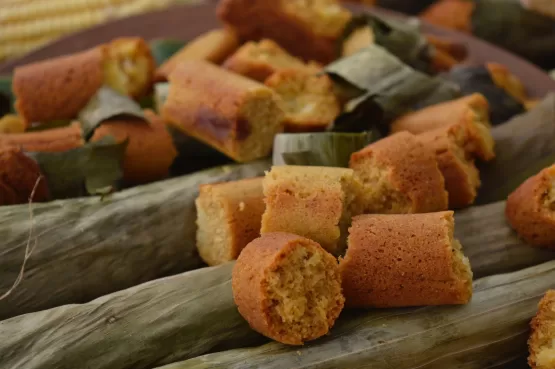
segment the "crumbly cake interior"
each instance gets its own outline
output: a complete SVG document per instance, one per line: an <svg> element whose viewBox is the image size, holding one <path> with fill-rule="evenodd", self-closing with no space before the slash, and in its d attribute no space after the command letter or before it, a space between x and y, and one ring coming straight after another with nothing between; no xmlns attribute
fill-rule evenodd
<svg viewBox="0 0 555 369"><path fill-rule="evenodd" d="M103 68L105 84L121 94L132 96L137 96L145 92L150 81L150 60L140 49L141 44L135 40L125 40L116 40L109 44L107 48L107 57L104 62Z"/></svg>
<svg viewBox="0 0 555 369"><path fill-rule="evenodd" d="M494 149L495 145L495 142L491 133L491 127L489 123L489 118L486 110L473 108L471 111L474 116L472 121L478 137L476 137L476 142L473 140L469 140L469 143L472 144L479 145L479 149L478 151L482 153L482 158L486 160L492 159L495 155Z"/></svg>
<svg viewBox="0 0 555 369"><path fill-rule="evenodd" d="M474 161L469 152L464 149L465 144L467 141L467 137L465 129L459 129L451 132L450 131L449 138L452 144L452 151L459 161L467 174L469 179L469 183L474 193L474 197L476 194L476 190L480 187L481 183L479 175L479 172L474 163Z"/></svg>
<svg viewBox="0 0 555 369"><path fill-rule="evenodd" d="M324 252L311 248L299 246L279 261L275 270L269 271L267 275L267 295L271 301L271 306L269 312L272 322L284 335L298 337L302 342L314 338L315 334L328 331L330 322L336 314L341 305L341 287L338 279L334 272L336 268L332 265L330 259L325 257Z"/></svg>
<svg viewBox="0 0 555 369"><path fill-rule="evenodd" d="M258 43L253 42L249 43L247 51L248 51L250 57L269 63L278 69L289 68L304 68L304 63L299 59L290 55L272 41L268 40L263 40Z"/></svg>
<svg viewBox="0 0 555 369"><path fill-rule="evenodd" d="M363 213L401 214L411 212L411 201L409 197L394 188L389 180L390 176L390 169L384 167L378 164L373 156L367 156L353 166L358 177L362 182L364 186L364 191L361 195L360 204Z"/></svg>
<svg viewBox="0 0 555 369"><path fill-rule="evenodd" d="M210 198L201 198L197 199L197 206L198 210L197 219L197 248L202 259L210 263L218 263L222 260L232 260L234 256L229 254L229 248L225 246L230 243L231 232L227 223L225 210L215 194L212 192Z"/></svg>
<svg viewBox="0 0 555 369"><path fill-rule="evenodd" d="M297 18L307 25L312 31L318 35L325 36L332 38L338 37L342 33L345 26L349 21L351 17L350 12L343 8L337 0L292 0L283 2L286 12Z"/></svg>
<svg viewBox="0 0 555 369"><path fill-rule="evenodd" d="M551 300L546 303L539 313L540 320L533 336L534 340L532 341L534 348L531 350L532 358L536 365L534 366L538 369L551 369L555 367L555 303ZM552 297L552 293L548 292L546 298Z"/></svg>
<svg viewBox="0 0 555 369"><path fill-rule="evenodd" d="M551 211L555 211L555 166L552 166L552 167L548 169L547 174L549 181L547 182L548 186L548 187L545 193L544 200L544 206L548 208ZM555 217L555 214L552 215Z"/></svg>
<svg viewBox="0 0 555 369"><path fill-rule="evenodd" d="M452 269L458 281L462 281L466 283L467 289L467 294L470 295L472 294L472 288L473 274L469 260L463 253L462 246L458 240L454 238L454 227L452 223L445 225L448 227L449 231L448 235L450 248L453 256L452 261ZM450 223L446 218L443 222Z"/></svg>
<svg viewBox="0 0 555 369"><path fill-rule="evenodd" d="M261 157L269 154L272 148L274 135L281 131L284 116L281 99L268 88L259 88L249 91L239 114L238 131L234 144L240 156L243 160L247 161L254 157Z"/></svg>

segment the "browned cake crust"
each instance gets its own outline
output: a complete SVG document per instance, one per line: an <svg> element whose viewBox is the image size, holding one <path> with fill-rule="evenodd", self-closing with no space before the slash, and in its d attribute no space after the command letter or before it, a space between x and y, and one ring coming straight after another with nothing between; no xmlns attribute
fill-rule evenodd
<svg viewBox="0 0 555 369"><path fill-rule="evenodd" d="M440 171L442 172L445 182L445 187L448 193L450 209L456 209L465 207L471 205L474 201L477 195L477 191L481 184L478 170L475 165L473 159L467 155L464 146L466 131L462 125L454 125L447 128L441 128L418 135L418 139L427 147L432 148L435 152Z"/></svg>
<svg viewBox="0 0 555 369"><path fill-rule="evenodd" d="M61 152L81 147L84 143L81 126L79 122L72 122L69 126L33 132L6 134L0 135L0 146L6 146L18 148L24 151L31 152Z"/></svg>
<svg viewBox="0 0 555 369"><path fill-rule="evenodd" d="M265 85L273 89L282 99L285 102L284 107L285 114L284 127L285 132L314 132L325 131L341 112L341 105L339 100L334 91L334 85L330 78L326 75L315 75L314 71L308 68L302 69L286 69L275 72L271 77L266 80Z"/></svg>
<svg viewBox="0 0 555 369"><path fill-rule="evenodd" d="M391 132L407 131L416 134L427 132L441 127L446 128L451 125L458 124L464 126L466 132L465 136L466 142L464 143L466 151L479 157L484 160L490 160L495 157L494 146L494 141L491 135L489 117L489 104L483 95L477 93L454 100L428 107L406 115L401 117L394 122L391 127Z"/></svg>
<svg viewBox="0 0 555 369"><path fill-rule="evenodd" d="M555 290L548 290L538 304L538 310L536 315L531 322L531 333L528 341L529 353L528 363L532 369L552 369L555 364L555 347L554 343L555 337Z"/></svg>
<svg viewBox="0 0 555 369"><path fill-rule="evenodd" d="M217 9L217 14L220 20L236 30L240 37L247 40L257 40L265 38L274 40L292 54L302 58L307 61L314 60L323 63L331 62L336 57L336 47L335 43L342 33L343 29L352 16L348 11L340 7L339 2L331 1L321 1L301 2L277 0L272 1L264 0L221 0Z"/></svg>
<svg viewBox="0 0 555 369"><path fill-rule="evenodd" d="M103 81L102 61L105 50L104 45L80 53L58 57L16 68L14 72L13 83L13 91L17 99L15 105L17 112L29 124L35 122L46 122L59 119L73 119L102 85Z"/></svg>
<svg viewBox="0 0 555 369"><path fill-rule="evenodd" d="M27 156L19 149L11 147L0 146L0 184L2 188L0 188L0 198L3 202L0 205L20 204L29 202L32 192L36 185L35 193L32 199L33 202L42 202L49 199L49 190L46 178L42 174L38 165L34 160Z"/></svg>
<svg viewBox="0 0 555 369"><path fill-rule="evenodd" d="M286 344L299 345L327 334L343 308L344 300L341 290L341 282L336 259L325 251L314 241L290 233L269 233L257 238L243 249L233 269L232 282L234 299L240 313L249 323L252 328L265 336ZM285 270L293 273L293 268L304 273L303 279L310 282L312 275L320 281L314 287L299 296L304 302L299 309L287 309L287 305L293 302L298 292L287 286L301 282L281 273ZM272 274L280 278L287 297L280 301L270 296L271 278ZM304 252L307 260L300 260L300 265L286 265L287 257L298 251ZM305 323L305 331L299 334L287 329L292 325ZM317 313L315 317L307 314L318 304L324 310L325 318ZM290 320L289 326L283 319L302 311L305 313ZM328 298L324 302L320 301L321 294ZM312 319L318 324L310 324L307 319Z"/></svg>
<svg viewBox="0 0 555 369"><path fill-rule="evenodd" d="M265 208L262 183L263 177L228 182L202 185L200 189L199 196L196 200L197 216L197 248L202 259L209 265L216 265L236 259L245 246L260 235L261 219Z"/></svg>
<svg viewBox="0 0 555 369"><path fill-rule="evenodd" d="M364 213L419 213L446 210L448 203L444 180L437 163L434 151L422 144L417 137L407 132L401 132L382 139L351 155L350 166L364 183L366 195L362 195Z"/></svg>
<svg viewBox="0 0 555 369"><path fill-rule="evenodd" d="M528 97L524 86L520 80L514 75L510 71L507 67L501 64L491 62L486 64L486 68L487 68L492 79L497 86L503 89L510 95L523 104L524 104L528 101Z"/></svg>
<svg viewBox="0 0 555 369"><path fill-rule="evenodd" d="M340 263L340 268L346 305L350 307L398 307L429 305L466 304L472 297L472 275L468 261L463 255L458 242L453 239L454 217L451 211L437 213L393 215L361 215L353 218L353 222L349 232L347 253Z"/></svg>
<svg viewBox="0 0 555 369"><path fill-rule="evenodd" d="M506 216L513 229L530 245L555 248L555 165L543 170L538 174L528 179L520 186L508 197L506 207Z"/></svg>
<svg viewBox="0 0 555 369"><path fill-rule="evenodd" d="M473 1L459 0L440 0L426 9L426 10L419 15L426 22L439 26L464 32L471 33L472 29L471 18L475 5Z"/></svg>
<svg viewBox="0 0 555 369"><path fill-rule="evenodd" d="M267 156L271 151L274 135L283 130L282 126L284 115L281 105L281 99L269 88L257 82L218 67L205 61L190 60L180 63L170 76L170 88L168 97L162 109L163 118L187 134L200 140L222 152L238 162L245 162Z"/></svg>
<svg viewBox="0 0 555 369"><path fill-rule="evenodd" d="M149 123L141 123L131 120L113 120L102 123L95 131L91 140L94 142L99 140L106 136L112 136L119 141L128 140L123 163L124 178L126 182L134 184L146 183L166 178L169 174L169 169L177 155L172 138L166 127L166 123L151 110L146 110L145 115Z"/></svg>
<svg viewBox="0 0 555 369"><path fill-rule="evenodd" d="M234 31L228 28L223 28L210 31L200 35L194 39L173 55L156 70L155 81L166 81L176 65L185 60L205 60L216 64L220 64L234 52L239 46L240 42Z"/></svg>

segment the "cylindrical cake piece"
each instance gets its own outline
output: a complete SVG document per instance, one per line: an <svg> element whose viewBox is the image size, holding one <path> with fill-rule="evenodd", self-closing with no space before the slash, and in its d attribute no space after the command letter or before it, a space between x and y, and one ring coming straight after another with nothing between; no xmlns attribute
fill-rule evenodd
<svg viewBox="0 0 555 369"><path fill-rule="evenodd" d="M347 230L352 215L358 213L355 201L362 189L359 181L355 178L353 170L344 168L298 166L274 166L266 175L263 183L266 209L262 218L261 234L276 232L287 232L301 235L317 242L328 251L334 254L340 254L344 249Z"/></svg>
<svg viewBox="0 0 555 369"><path fill-rule="evenodd" d="M328 333L343 308L344 300L341 289L341 282L336 259L315 242L293 234L276 232L265 234L248 244L241 253L234 267L232 277L233 296L240 313L248 322L253 329L266 336L284 344L301 345L305 342L316 339Z"/></svg>
<svg viewBox="0 0 555 369"><path fill-rule="evenodd" d="M263 192L262 177L222 183L205 184L200 187L199 195L196 200L197 218L197 247L200 257L210 266L221 264L236 259L244 247L260 235L261 221L265 208Z"/></svg>
<svg viewBox="0 0 555 369"><path fill-rule="evenodd" d="M29 64L15 69L13 81L13 91L17 99L15 106L18 113L25 121L27 125L34 122L46 122L54 120L73 119L102 85L106 85L125 95L137 97L147 92L151 86L154 67L154 62L149 48L145 41L139 38L122 38L96 47L83 52L62 56L35 63Z"/></svg>
<svg viewBox="0 0 555 369"><path fill-rule="evenodd" d="M495 157L494 146L494 141L490 131L491 127L489 120L489 106L488 102L483 95L477 93L454 100L434 105L403 116L398 119L392 124L391 129L392 133L403 131L407 131L414 134L418 134L434 130L441 127L445 128L454 124L460 124L464 126L468 133L465 145L466 151L471 153L484 160L490 160Z"/></svg>
<svg viewBox="0 0 555 369"><path fill-rule="evenodd" d="M4 146L0 145L0 205L9 205L26 203L30 201L35 202L42 202L49 199L49 190L47 180L42 174L39 166L34 160L27 156L18 148ZM31 193L33 196L31 200Z"/></svg>
<svg viewBox="0 0 555 369"><path fill-rule="evenodd" d="M263 83L271 75L279 70L288 69L310 69L316 74L320 68L313 63L309 65L305 65L303 61L289 54L275 42L266 38L258 42L252 41L246 43L242 46L221 65L226 69Z"/></svg>
<svg viewBox="0 0 555 369"><path fill-rule="evenodd" d="M155 77L155 81L165 81L178 64L187 60L204 60L216 64L220 64L234 52L239 46L240 41L234 31L228 28L212 30L197 37L173 55L156 70Z"/></svg>
<svg viewBox="0 0 555 369"><path fill-rule="evenodd" d="M328 63L334 60L336 56L336 42L340 38L345 27L351 18L351 13L341 6L340 2L335 0L311 1L223 0L219 3L217 14L220 20L229 26L234 28L241 38L248 40L257 40L265 38L274 40L294 56L300 57L306 61L313 60L322 63Z"/></svg>
<svg viewBox="0 0 555 369"><path fill-rule="evenodd" d="M548 290L538 305L538 310L536 315L531 322L531 333L528 341L529 353L528 363L532 369L553 369L555 365L555 290Z"/></svg>
<svg viewBox="0 0 555 369"><path fill-rule="evenodd" d="M470 205L474 202L477 195L477 191L481 184L479 172L474 163L473 159L465 150L465 143L468 142L468 132L463 125L456 124L446 128L440 128L418 135L418 139L426 146L435 151L436 157L440 171L442 172L445 182L445 187L448 193L449 201L449 209L455 209L462 208Z"/></svg>
<svg viewBox="0 0 555 369"><path fill-rule="evenodd" d="M472 273L468 260L463 254L461 245L454 237L454 219L452 211L424 214L380 215L361 215L353 218L353 222L349 230L348 247L345 257L340 261L340 270L347 307L400 307L434 305L463 304L470 302L472 294Z"/></svg>
<svg viewBox="0 0 555 369"><path fill-rule="evenodd" d="M273 89L284 101L285 120L284 125L285 132L313 132L324 131L333 123L335 119L341 112L341 104L334 92L334 87L333 83L327 75L315 75L314 72L308 69L287 69L278 71L265 81L265 85Z"/></svg>
<svg viewBox="0 0 555 369"><path fill-rule="evenodd" d="M166 178L169 174L170 168L177 155L177 151L174 146L172 138L167 128L166 123L151 110L146 110L145 113L148 123L129 120L111 120L104 122L95 130L92 141L98 141L107 136L113 136L119 142L128 139L123 162L123 169L125 181L131 184L138 184L150 182Z"/></svg>
<svg viewBox="0 0 555 369"><path fill-rule="evenodd" d="M508 221L522 239L530 245L553 248L555 249L555 164L527 180L520 186L508 197L506 205L506 214Z"/></svg>
<svg viewBox="0 0 555 369"><path fill-rule="evenodd" d="M80 147L84 145L81 126L79 122L73 122L65 127L49 129L35 132L4 134L0 134L0 145L18 148L27 152L61 152L66 151Z"/></svg>
<svg viewBox="0 0 555 369"><path fill-rule="evenodd" d="M198 139L220 151L239 162L246 162L267 156L271 151L275 134L282 131L284 114L280 97L269 88L257 82L225 70L205 61L191 60L179 64L170 77L169 95L162 109L163 118L187 134Z"/></svg>
<svg viewBox="0 0 555 369"><path fill-rule="evenodd" d="M448 206L448 195L445 189L445 183L433 150L421 143L417 137L407 132L400 132L369 145L363 149L352 154L349 165L363 183L364 190L358 201L363 209L363 213L381 213L390 214L413 213L422 213L445 210Z"/></svg>

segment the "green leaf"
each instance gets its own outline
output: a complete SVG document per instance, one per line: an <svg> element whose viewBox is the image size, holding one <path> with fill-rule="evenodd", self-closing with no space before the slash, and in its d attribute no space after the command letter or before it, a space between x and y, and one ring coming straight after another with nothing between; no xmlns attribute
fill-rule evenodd
<svg viewBox="0 0 555 369"><path fill-rule="evenodd" d="M154 58L158 67L162 64L178 51L186 45L187 41L172 39L158 39L150 42L150 46L151 52Z"/></svg>
<svg viewBox="0 0 555 369"><path fill-rule="evenodd" d="M122 118L122 117L136 119L144 123L148 123L139 104L128 97L120 94L108 87L103 85L79 113L78 118L82 125L83 133L84 138L88 140L92 135L97 127L104 121L109 119Z"/></svg>
<svg viewBox="0 0 555 369"><path fill-rule="evenodd" d="M297 165L318 166L347 167L352 153L361 149L381 137L375 132L349 133L327 132L320 132L318 133L284 133L276 135L274 142L273 157L273 165Z"/></svg>
<svg viewBox="0 0 555 369"><path fill-rule="evenodd" d="M15 113L15 109L14 105L15 101L15 97L12 91L12 78L8 76L0 76L0 117L7 114Z"/></svg>
<svg viewBox="0 0 555 369"><path fill-rule="evenodd" d="M39 152L29 153L38 163L42 172L47 178L52 197L56 199L61 199L82 196L86 194L94 195L101 194L117 189L119 182L123 177L122 165L124 152L128 141L118 142L111 136L107 136L97 142L90 142L79 148L63 152Z"/></svg>
<svg viewBox="0 0 555 369"><path fill-rule="evenodd" d="M347 83L360 90L365 91L365 95L360 96L348 104L353 111L359 105L369 99L373 99L382 110L384 114L383 118L386 123L416 107L420 108L456 98L461 95L458 87L453 83L437 77L431 77L413 69L383 48L377 45L372 45L367 48L353 55L337 60L326 67L325 71L335 83L342 85Z"/></svg>
<svg viewBox="0 0 555 369"><path fill-rule="evenodd" d="M163 82L159 83L154 84L154 99L155 103L154 104L157 112L160 113L163 105L166 100L169 93L169 86L170 88L169 82Z"/></svg>

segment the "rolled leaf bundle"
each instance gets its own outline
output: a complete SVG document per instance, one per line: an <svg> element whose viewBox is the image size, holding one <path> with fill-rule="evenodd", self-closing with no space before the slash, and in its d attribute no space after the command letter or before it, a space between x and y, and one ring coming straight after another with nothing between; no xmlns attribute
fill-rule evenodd
<svg viewBox="0 0 555 369"><path fill-rule="evenodd" d="M264 339L252 330L238 313L231 292L231 265L226 264L155 281L106 296L86 304L65 306L13 318L0 323L0 354L6 367L23 367L33 369L73 368L76 362L86 362L98 369L147 369L211 352L262 343ZM490 342L502 328L508 335L523 334L515 337L524 352L528 321L534 313L539 294L552 285L555 274L555 264L552 263L508 276L497 276L476 282L473 303L463 308L441 308L375 312L346 311L332 335L305 348L308 354L313 346L336 350L350 346L354 351L341 349L346 359L369 348L368 337L376 342L408 335L407 345L396 345L386 351L399 358L398 350L416 343L454 345L450 352L460 352L465 355L469 347L481 347L472 343L476 340L492 345L482 347L489 353L508 354L505 359L521 354L514 345L503 350L510 340L497 344ZM548 260L553 253L526 246L520 242L504 221L504 202L492 206L475 208L456 217L457 228L455 235L463 245L475 275L482 276L512 271ZM172 229L174 233L165 234L183 245L183 236L174 230L185 227L182 215L165 220L164 230ZM432 331L446 341L414 339L410 333L426 332L431 320L437 319L439 326ZM304 360L304 356L279 345L271 345L253 350L283 349L297 360ZM240 356L235 365L256 365L259 356L255 355L252 361ZM233 353L222 353L222 366L232 365ZM106 263L99 261L92 264L98 274L106 273ZM464 323L446 331L440 323L445 321ZM34 282L62 286L57 279L40 279ZM441 357L447 347L442 347L430 357ZM207 361L206 368L219 367L214 361ZM67 271L64 283L76 278ZM528 301L531 311L520 306L524 301ZM172 256L183 259L183 249ZM35 354L30 356L26 348L33 346ZM477 319L475 324L468 324L467 317ZM166 208L172 203L164 196L163 200ZM522 300L529 296L537 296L535 301ZM415 366L412 358L403 364ZM352 340L364 346L351 346ZM469 337L463 332L476 332ZM389 319L386 328L382 319ZM210 356L198 359L213 360ZM371 355L379 358L373 349ZM518 320L517 331L513 323ZM150 251L162 249L158 246ZM173 264L178 260L167 260ZM401 326L392 326L396 322Z"/></svg>
<svg viewBox="0 0 555 369"><path fill-rule="evenodd" d="M488 163L481 163L479 166L482 183L476 202L482 204L503 200L523 182L529 177L555 162L555 148L552 143L555 138L555 94L549 94L541 103L527 113L517 116L506 123L492 129L492 134L496 142L496 159Z"/></svg>
<svg viewBox="0 0 555 369"><path fill-rule="evenodd" d="M256 162L247 165L217 168L187 176L159 182L119 192L103 200L95 197L33 205L33 220L29 220L29 207L25 205L0 208L0 224L11 224L0 229L0 235L3 240L0 252L0 293L6 292L16 279L20 269L32 224L31 245L38 244L27 263L22 282L9 296L0 301L0 319L70 303L82 303L108 293L126 288L153 279L198 267L202 264L195 251L195 207L194 203L199 185L203 183L218 182L262 175L269 166L269 162Z"/></svg>
<svg viewBox="0 0 555 369"><path fill-rule="evenodd" d="M239 349L214 353L163 367L163 369L203 369L224 368L228 369L265 368L366 368L371 369L447 368L482 369L487 366L500 366L526 355L529 321L536 313L538 302L546 290L553 287L555 275L555 260L541 265L509 274L492 276L475 282L475 292L472 303L461 307L434 307L398 310L374 311L357 311L341 316L331 335L302 348L285 346L277 343L270 343L259 347Z"/></svg>
<svg viewBox="0 0 555 369"><path fill-rule="evenodd" d="M122 38L79 53L59 57L19 67L15 69L13 80L13 90L17 100L15 104L17 112L23 117L28 124L35 122L46 122L59 119L73 119L86 104L102 85L107 85L121 94L133 97L139 97L146 93L151 86L154 67L154 62L148 46L145 41L139 38Z"/></svg>

